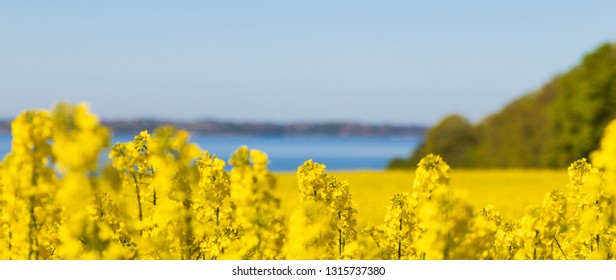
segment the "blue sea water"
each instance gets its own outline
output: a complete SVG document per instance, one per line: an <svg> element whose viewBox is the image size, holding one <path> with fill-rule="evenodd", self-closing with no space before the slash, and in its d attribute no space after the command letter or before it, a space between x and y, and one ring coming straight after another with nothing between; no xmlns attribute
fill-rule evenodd
<svg viewBox="0 0 616 280"><path fill-rule="evenodd" d="M365 169L380 170L385 168L389 160L395 157L406 157L418 146L422 139L418 137L337 137L331 136L317 137L295 136L283 137L273 136L269 137L261 136L193 136L191 141L198 144L203 149L215 154L220 158L227 160L231 153L239 147L245 145L252 149L259 149L268 154L270 162L270 170L276 171L295 172L302 163L309 159L326 164L328 170L361 170ZM5 133L0 133L0 157L4 157L10 150L11 136ZM119 134L113 137L112 143L127 142L132 140L133 135L125 134Z"/></svg>

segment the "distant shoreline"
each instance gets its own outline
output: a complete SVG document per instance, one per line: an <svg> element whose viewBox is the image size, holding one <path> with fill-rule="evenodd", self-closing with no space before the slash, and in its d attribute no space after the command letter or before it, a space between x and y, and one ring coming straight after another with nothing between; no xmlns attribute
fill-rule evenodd
<svg viewBox="0 0 616 280"><path fill-rule="evenodd" d="M385 124L381 125L346 122L310 123L291 123L287 124L254 122L237 122L215 121L208 120L200 121L187 121L183 122L177 121L143 120L102 120L104 125L111 128L115 133L137 133L143 130L147 130L151 131L158 127L165 125L170 125L190 131L194 133L221 136L332 136L389 137L414 137L423 136L427 128L426 126L418 125L393 125ZM0 133L6 133L10 132L10 120L0 120Z"/></svg>

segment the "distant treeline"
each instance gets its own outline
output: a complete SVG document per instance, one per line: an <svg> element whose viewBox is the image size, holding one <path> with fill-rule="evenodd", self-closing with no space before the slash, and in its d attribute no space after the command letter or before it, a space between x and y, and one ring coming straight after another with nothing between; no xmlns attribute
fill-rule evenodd
<svg viewBox="0 0 616 280"><path fill-rule="evenodd" d="M252 135L275 136L364 136L420 137L423 136L426 130L426 126L416 125L379 125L355 123L293 123L289 124L261 123L256 122L250 123L227 122L206 120L202 121L182 122L174 122L155 120L118 120L114 121L103 121L103 124L109 127L116 133L137 133L143 130L147 130L151 131L163 125L172 125L196 133L208 135ZM0 132L10 132L10 120L4 120L0 122Z"/></svg>
<svg viewBox="0 0 616 280"><path fill-rule="evenodd" d="M446 117L426 132L425 142L407 158L394 159L390 163L389 168L412 168L424 156L429 153L439 153L453 167L471 167L494 168L512 167L523 168L553 168L566 166L575 160L584 157L597 148L602 134L607 123L616 117L616 44L605 44L586 56L580 64L568 72L554 78L537 91L515 100L499 112L484 119L476 124L472 124L462 116L452 115Z"/></svg>

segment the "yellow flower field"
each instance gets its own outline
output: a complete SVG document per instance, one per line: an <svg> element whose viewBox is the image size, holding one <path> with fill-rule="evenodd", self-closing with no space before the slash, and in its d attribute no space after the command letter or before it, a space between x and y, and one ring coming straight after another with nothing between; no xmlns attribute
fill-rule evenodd
<svg viewBox="0 0 616 280"><path fill-rule="evenodd" d="M569 179L566 170L527 170L505 169L483 170L458 170L452 169L451 174L450 189L460 192L470 204L477 208L483 207L488 204L492 204L499 209L503 217L512 218L523 215L527 207L540 204L546 194L554 190L566 190ZM384 202L396 193L411 191L414 178L414 171L377 171L367 170L363 171L331 172L335 176L348 180L353 197L357 204L358 212L358 223L363 224L375 224L381 222L385 214L385 207ZM289 212L299 201L296 173L275 173L277 184L276 194L281 198L281 208Z"/></svg>
<svg viewBox="0 0 616 280"><path fill-rule="evenodd" d="M22 113L12 123L12 151L0 162L0 259L167 259L198 260L237 259L275 260L284 259L402 259L414 260L453 259L616 259L615 156L616 121L608 127L600 148L591 155L596 167L586 159L577 160L566 170L451 170L445 159L433 154L426 155L412 172L328 172L325 164L307 159L294 174L274 174L268 170L268 158L265 152L239 146L227 163L192 143L188 132L170 127L162 127L152 132L143 131L130 142L109 146L111 132L83 105L60 104L51 111L35 110ZM108 160L100 165L102 155Z"/></svg>

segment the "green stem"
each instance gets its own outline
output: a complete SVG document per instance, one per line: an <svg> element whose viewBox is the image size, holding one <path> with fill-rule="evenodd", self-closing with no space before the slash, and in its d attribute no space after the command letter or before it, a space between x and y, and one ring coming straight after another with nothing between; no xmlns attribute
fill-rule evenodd
<svg viewBox="0 0 616 280"><path fill-rule="evenodd" d="M338 232L339 230L339 255L342 255L343 247L343 242L342 231L339 227ZM341 220L341 214L339 210L338 213L338 219Z"/></svg>
<svg viewBox="0 0 616 280"><path fill-rule="evenodd" d="M563 250L556 237L554 235L553 238L562 254L564 255L562 256L566 259L564 260L567 260L567 258Z"/></svg>
<svg viewBox="0 0 616 280"><path fill-rule="evenodd" d="M143 219L143 215L141 201L140 192L138 182L138 180L135 174L133 174L132 173L134 182L138 205L139 216L139 220L142 221Z"/></svg>
<svg viewBox="0 0 616 280"><path fill-rule="evenodd" d="M33 196L29 198L29 212L30 218L28 231L29 245L28 259L31 259L33 254L37 257L38 254L35 253L34 246L35 241L34 234L34 230L36 226L36 220L34 212L34 198Z"/></svg>
<svg viewBox="0 0 616 280"><path fill-rule="evenodd" d="M218 228L219 224L219 214L220 210L218 206L216 209L216 225Z"/></svg>
<svg viewBox="0 0 616 280"><path fill-rule="evenodd" d="M401 239L399 239L398 242L398 260L402 259L401 258ZM402 230L402 219L399 219L399 228L401 232Z"/></svg>

